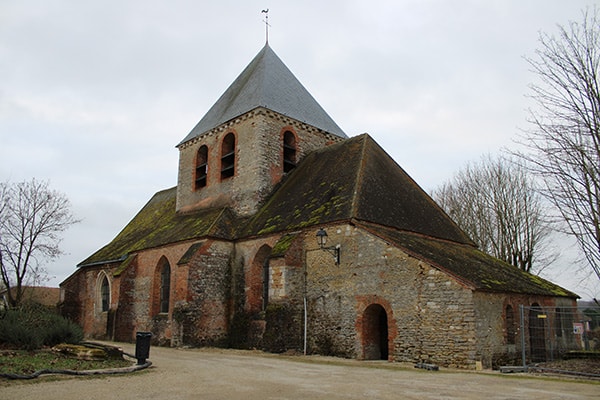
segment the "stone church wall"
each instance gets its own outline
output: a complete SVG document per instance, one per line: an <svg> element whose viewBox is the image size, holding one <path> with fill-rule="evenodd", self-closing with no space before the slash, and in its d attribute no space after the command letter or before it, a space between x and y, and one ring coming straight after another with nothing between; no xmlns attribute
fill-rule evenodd
<svg viewBox="0 0 600 400"><path fill-rule="evenodd" d="M392 361L422 361L451 366L464 366L473 365L475 361L475 321L473 301L471 291L459 284L448 275L409 256L398 249L367 233L351 226L328 227L330 245L341 244L341 264L336 267L330 254L318 249L309 249L307 253L308 269L308 290L309 348L315 352L362 359L370 357L365 351L370 345L366 325L365 312L369 306L376 304L386 310L388 323L388 349L381 349Z"/></svg>
<svg viewBox="0 0 600 400"><path fill-rule="evenodd" d="M238 214L247 216L257 211L258 207L283 176L283 136L285 129L293 132L297 138L297 160L301 160L306 154L342 138L330 135L307 125L265 109L258 109L245 114L180 146L177 198L177 211L185 211L199 207L214 207L231 206ZM221 180L221 142L228 133L234 133L236 139L235 148L235 176ZM208 146L208 160L207 185L195 191L194 184L196 157L198 150L203 145Z"/></svg>
<svg viewBox="0 0 600 400"><path fill-rule="evenodd" d="M233 244L225 242L210 241L189 261L188 291L184 309L178 318L183 333L182 342L189 345L202 346L226 346L228 333L231 305L231 266L233 251Z"/></svg>
<svg viewBox="0 0 600 400"><path fill-rule="evenodd" d="M546 309L554 310L559 307L571 310L576 307L576 301L568 298L530 295L510 294L501 295L491 293L479 292L475 294L477 330L477 357L484 368L496 368L503 365L522 365L522 354L520 316L520 306L529 307L536 304ZM573 327L567 327L563 345L571 349L573 339L570 335ZM526 351L529 345L529 322L526 313L524 322ZM508 328L507 321L507 305L512 311L513 326ZM549 315L547 320L548 324L555 324L554 315ZM507 339L512 334L512 340Z"/></svg>
<svg viewBox="0 0 600 400"><path fill-rule="evenodd" d="M102 265L91 267L81 268L61 284L64 300L60 307L61 313L80 325L83 329L87 337L103 339L112 339L114 330L114 312L118 303L118 294L120 286L120 280L112 275L114 265ZM108 280L110 291L109 311L102 311L100 290L102 281L105 276Z"/></svg>
<svg viewBox="0 0 600 400"><path fill-rule="evenodd" d="M517 315L520 304L548 307L573 307L574 299L503 293L474 292L441 270L416 259L364 230L350 224L326 226L329 236L328 246L341 245L341 264L336 266L333 254L317 247L315 239L316 228L294 233L281 251L280 234L237 243L205 240L188 261L182 264L177 263L194 242L183 243L140 252L124 269L118 264L82 268L62 283L64 302L61 307L63 312L82 325L87 337L134 342L136 331L152 331L155 344L258 348L276 352L304 349L304 295L307 301L307 351L313 353L361 359L385 359L401 362L427 362L444 366L473 368L480 363L484 368L496 367L519 357L520 343L507 341L506 309L509 304ZM169 313L160 313L158 304L159 264L165 258L171 267L171 291ZM104 313L100 308L100 281L106 276L110 283L110 310ZM268 304L263 302L264 264L268 264ZM386 330L373 321L373 317L385 314Z"/></svg>

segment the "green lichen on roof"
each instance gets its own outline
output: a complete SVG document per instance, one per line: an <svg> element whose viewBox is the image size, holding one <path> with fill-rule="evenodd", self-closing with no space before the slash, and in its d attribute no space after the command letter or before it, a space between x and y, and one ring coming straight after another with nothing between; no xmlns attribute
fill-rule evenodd
<svg viewBox="0 0 600 400"><path fill-rule="evenodd" d="M271 253L271 257L283 257L290 247L294 240L297 236L297 233L293 233L291 234L287 234L283 235L273 247Z"/></svg>
<svg viewBox="0 0 600 400"><path fill-rule="evenodd" d="M514 266L489 255L470 245L445 241L408 232L403 232L370 224L363 224L365 228L384 239L403 249L412 256L428 263L444 271L477 290L496 292L503 292L577 298L577 295L561 287L538 276L525 272Z"/></svg>
<svg viewBox="0 0 600 400"><path fill-rule="evenodd" d="M134 252L146 249L207 236L229 239L233 236L234 228L239 222L228 209L209 209L187 214L179 214L175 212L176 202L176 187L156 193L152 198L142 209L111 242L79 264L82 266L120 259Z"/></svg>
<svg viewBox="0 0 600 400"><path fill-rule="evenodd" d="M348 221L355 218L458 242L472 244L472 242L460 229L369 135L364 134L309 154L278 188L245 229L243 235L259 235L268 233L289 231L333 222Z"/></svg>

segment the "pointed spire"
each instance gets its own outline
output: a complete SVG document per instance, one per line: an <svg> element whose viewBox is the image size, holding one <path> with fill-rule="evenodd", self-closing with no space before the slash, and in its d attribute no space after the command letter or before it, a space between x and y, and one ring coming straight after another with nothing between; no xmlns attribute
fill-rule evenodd
<svg viewBox="0 0 600 400"><path fill-rule="evenodd" d="M228 121L259 107L263 107L297 120L343 138L348 137L303 86L269 46L265 44L263 48L180 144L192 139Z"/></svg>

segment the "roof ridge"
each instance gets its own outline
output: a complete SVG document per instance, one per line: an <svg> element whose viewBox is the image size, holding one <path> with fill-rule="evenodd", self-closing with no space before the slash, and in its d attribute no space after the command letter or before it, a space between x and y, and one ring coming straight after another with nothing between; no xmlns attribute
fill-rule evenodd
<svg viewBox="0 0 600 400"><path fill-rule="evenodd" d="M355 138L359 138L363 141L359 160L360 164L358 168L354 184L354 189L352 197L351 211L350 214L353 218L357 218L357 212L359 200L359 195L364 179L364 169L366 152L367 140L370 136L366 133L363 133Z"/></svg>

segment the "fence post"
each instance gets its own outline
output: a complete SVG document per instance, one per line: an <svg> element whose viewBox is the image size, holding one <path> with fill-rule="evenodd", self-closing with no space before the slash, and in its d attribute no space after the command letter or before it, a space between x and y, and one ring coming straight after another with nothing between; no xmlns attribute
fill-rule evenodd
<svg viewBox="0 0 600 400"><path fill-rule="evenodd" d="M524 307L521 303L521 305L519 305L520 317L520 324L521 338L522 360L522 365L525 370L527 369L526 361L525 334L524 312Z"/></svg>
<svg viewBox="0 0 600 400"><path fill-rule="evenodd" d="M558 315L555 311L554 313L554 317L552 320L550 317L550 309L547 309L546 313L547 317L546 322L547 331L546 336L546 342L548 343L549 351L549 360L552 361L554 360L554 345L553 334L552 336L553 331L552 329L555 325L555 319L559 316ZM551 324L551 320L554 323Z"/></svg>

